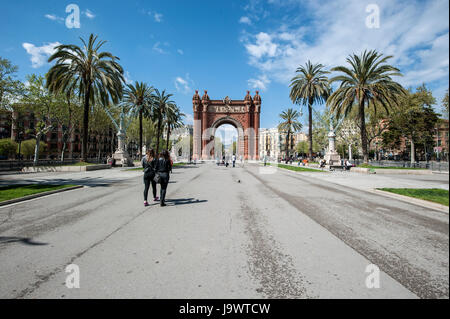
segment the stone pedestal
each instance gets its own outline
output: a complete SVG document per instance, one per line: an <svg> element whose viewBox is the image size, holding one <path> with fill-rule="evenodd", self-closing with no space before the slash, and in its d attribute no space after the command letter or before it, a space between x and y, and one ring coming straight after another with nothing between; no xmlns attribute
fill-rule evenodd
<svg viewBox="0 0 450 319"><path fill-rule="evenodd" d="M118 149L113 155L113 159L115 159L116 163L116 165L120 165L123 167L133 167L134 165L133 161L128 153L125 149L125 139L126 135L125 134L121 129L117 135L118 137Z"/></svg>
<svg viewBox="0 0 450 319"><path fill-rule="evenodd" d="M326 162L326 164L330 166L331 165L341 165L341 159L339 154L335 152L336 153L327 153L324 158Z"/></svg>
<svg viewBox="0 0 450 319"><path fill-rule="evenodd" d="M113 159L115 159L116 163L116 165L120 165L123 167L133 167L134 165L133 161L129 155L128 153L129 152L117 150L116 153L113 154Z"/></svg>
<svg viewBox="0 0 450 319"><path fill-rule="evenodd" d="M341 160L340 155L336 152L335 147L335 141L336 135L334 131L333 125L331 123L330 127L330 131L328 135L329 141L329 147L327 152L324 158L326 162L327 166L337 165L341 165Z"/></svg>

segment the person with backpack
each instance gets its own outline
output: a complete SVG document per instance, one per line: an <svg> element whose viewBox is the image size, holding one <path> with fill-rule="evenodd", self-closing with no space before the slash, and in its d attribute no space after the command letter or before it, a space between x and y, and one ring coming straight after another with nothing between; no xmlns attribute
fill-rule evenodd
<svg viewBox="0 0 450 319"><path fill-rule="evenodd" d="M157 202L160 199L156 195L156 183L154 179L155 178L157 161L155 157L155 152L153 149L149 149L146 154L142 160L142 167L144 170L144 186L145 184L144 193L144 207L150 206L147 200L150 187L150 183L152 185L153 197L153 201Z"/></svg>
<svg viewBox="0 0 450 319"><path fill-rule="evenodd" d="M160 192L160 207L168 206L165 204L166 193L170 178L170 173L172 168L169 151L165 150L160 153L157 165L156 173L154 178L156 182L160 183L161 187Z"/></svg>
<svg viewBox="0 0 450 319"><path fill-rule="evenodd" d="M144 193L144 206L147 207L149 206L148 200L148 194L151 183L153 195L154 201L158 201L160 199L156 196L157 190L157 184L154 179L156 171L157 160L155 157L155 153L153 149L151 149L146 152L146 156L142 160L142 166L144 170L144 186L145 184Z"/></svg>

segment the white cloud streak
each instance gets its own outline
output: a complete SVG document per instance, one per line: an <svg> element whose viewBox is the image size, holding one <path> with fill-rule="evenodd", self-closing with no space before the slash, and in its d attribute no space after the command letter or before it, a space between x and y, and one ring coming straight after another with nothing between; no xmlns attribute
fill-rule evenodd
<svg viewBox="0 0 450 319"><path fill-rule="evenodd" d="M31 57L32 66L33 68L37 68L41 67L45 64L47 63L47 58L55 52L55 47L62 45L58 42L52 42L54 43L49 43L45 44L42 46L38 47L33 44L29 43L23 43L22 45L23 47Z"/></svg>
<svg viewBox="0 0 450 319"><path fill-rule="evenodd" d="M186 76L184 78L180 76L176 77L174 81L174 84L177 91L183 93L183 94L187 94L192 91L191 87L193 83L194 82L190 79L189 74L186 74Z"/></svg>
<svg viewBox="0 0 450 319"><path fill-rule="evenodd" d="M447 0L413 1L405 1L377 0L381 12L379 29L368 29L364 23L367 16L365 9L370 2L358 0L340 0L323 2L295 0L284 1L268 0L272 9L284 9L288 6L302 8L308 17L307 23L300 17L289 19L283 19L283 23L277 27L266 30L260 30L253 34L243 33L241 41L248 55L248 63L260 71L269 81L273 80L285 84L289 82L298 66L305 64L308 60L331 67L346 63L345 59L349 54L362 52L366 49L376 49L387 55L395 55L389 62L399 67L405 76L397 80L405 86L412 86L439 81L448 86L449 62L449 4ZM270 83L250 78L249 85L254 86ZM250 1L256 6L256 1Z"/></svg>

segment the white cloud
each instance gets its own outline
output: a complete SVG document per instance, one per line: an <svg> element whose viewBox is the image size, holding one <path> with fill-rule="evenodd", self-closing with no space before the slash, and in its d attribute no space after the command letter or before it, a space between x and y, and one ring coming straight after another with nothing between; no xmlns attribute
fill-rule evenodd
<svg viewBox="0 0 450 319"><path fill-rule="evenodd" d="M23 43L22 45L23 47L31 57L32 67L34 68L38 68L44 65L47 61L48 57L54 53L55 51L55 47L62 45L58 42L53 42L55 43L48 43L40 47L38 47L30 43Z"/></svg>
<svg viewBox="0 0 450 319"><path fill-rule="evenodd" d="M132 84L133 82L133 81L130 75L129 71L126 71L124 75L125 83L128 84Z"/></svg>
<svg viewBox="0 0 450 319"><path fill-rule="evenodd" d="M163 14L155 12L154 12L153 16L155 21L159 23L162 22L163 16Z"/></svg>
<svg viewBox="0 0 450 319"><path fill-rule="evenodd" d="M90 19L94 19L96 16L91 10L87 9L83 12L86 17Z"/></svg>
<svg viewBox="0 0 450 319"><path fill-rule="evenodd" d="M182 93L185 94L186 94L192 91L191 86L193 83L194 82L190 79L189 74L186 74L186 75L184 78L180 76L176 77L174 81L174 85L175 85L177 91Z"/></svg>
<svg viewBox="0 0 450 319"><path fill-rule="evenodd" d="M153 18L155 22L159 23L163 22L163 19L164 15L155 11L150 10L142 9L142 13L147 15Z"/></svg>
<svg viewBox="0 0 450 319"><path fill-rule="evenodd" d="M239 23L251 25L251 21L249 17L245 16L244 16L240 18Z"/></svg>
<svg viewBox="0 0 450 319"><path fill-rule="evenodd" d="M266 74L262 75L258 78L253 78L248 80L248 84L251 88L256 89L260 89L258 90L264 91L267 89L267 85L270 84L270 80L268 78Z"/></svg>
<svg viewBox="0 0 450 319"><path fill-rule="evenodd" d="M255 43L247 43L245 46L247 50L251 57L258 59L262 58L265 56L270 57L274 57L277 52L277 44L272 42L272 36L264 32L261 32L255 36Z"/></svg>
<svg viewBox="0 0 450 319"><path fill-rule="evenodd" d="M165 47L169 46L167 42L166 43L162 43L158 41L154 44L153 49L154 51L159 53L160 54L166 54L169 53L160 46L165 46Z"/></svg>
<svg viewBox="0 0 450 319"><path fill-rule="evenodd" d="M449 18L448 14L449 4L447 0L414 1L396 0L376 0L381 12L379 29L368 29L365 24L367 1L353 0L340 0L323 2L295 0L284 1L270 0L270 10L284 9L288 6L299 6L289 11L296 12L300 7L304 12L303 16L287 16L278 27L260 31L253 34L245 34L241 39L249 58L248 62L262 73L268 76L268 80L274 80L283 84L289 83L297 68L310 60L314 63L321 63L329 67L347 63L345 59L349 54L362 52L366 49L375 49L387 55L395 55L389 62L400 68L405 77L396 79L402 84L415 86L425 82L440 82L448 86L449 62ZM251 79L248 84L263 86L259 79ZM257 1L251 1L256 7ZM304 16L308 16L306 23Z"/></svg>
<svg viewBox="0 0 450 319"><path fill-rule="evenodd" d="M180 55L184 55L184 51L180 49L177 50L177 51Z"/></svg>
<svg viewBox="0 0 450 319"><path fill-rule="evenodd" d="M64 18L60 17L56 16L58 15L50 14L46 14L45 17L50 20L55 21L62 21L60 22L64 21Z"/></svg>

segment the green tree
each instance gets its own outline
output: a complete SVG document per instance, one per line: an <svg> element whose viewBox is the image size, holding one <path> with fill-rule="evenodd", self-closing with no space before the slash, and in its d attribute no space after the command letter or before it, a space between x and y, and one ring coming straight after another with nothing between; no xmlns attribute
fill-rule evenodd
<svg viewBox="0 0 450 319"><path fill-rule="evenodd" d="M299 112L291 108L289 108L281 113L279 116L281 119L281 121L278 126L278 130L281 132L286 132L286 158L289 157L289 150L290 140L291 134L300 131L302 127L301 122L300 124L299 119L300 115Z"/></svg>
<svg viewBox="0 0 450 319"><path fill-rule="evenodd" d="M36 140L34 139L30 139L32 140L27 140L23 142L22 143L22 149L21 151L24 157L27 158L35 157L35 152L37 148L39 152L39 155L43 155L47 150L47 144L44 142L40 141L38 147L36 147Z"/></svg>
<svg viewBox="0 0 450 319"><path fill-rule="evenodd" d="M167 110L166 119L166 123L165 123L167 131L166 149L169 150L169 146L170 136L171 132L175 129L181 128L185 125L184 124L182 120L185 116L175 104L173 104L175 105Z"/></svg>
<svg viewBox="0 0 450 319"><path fill-rule="evenodd" d="M330 88L328 80L326 76L329 72L324 70L324 66L321 64L312 64L309 60L305 66L300 66L297 70L298 75L293 78L290 85L291 89L290 96L292 102L301 105L308 106L309 126L308 137L309 135L309 158L312 159L313 147L313 110L312 108L313 104L326 102L330 93Z"/></svg>
<svg viewBox="0 0 450 319"><path fill-rule="evenodd" d="M16 153L17 152L18 144L10 139L0 139L0 156L3 156L7 158L13 157Z"/></svg>
<svg viewBox="0 0 450 319"><path fill-rule="evenodd" d="M361 133L361 143L365 164L369 159L365 109L381 107L388 113L398 103L401 96L406 92L400 84L392 80L392 76L401 76L399 69L385 63L393 56L384 56L373 49L372 51L365 51L359 56L355 54L346 59L351 68L340 66L333 68L332 71L343 73L330 79L330 83L341 81L339 88L330 96L327 103L338 118L342 113L345 117L349 115L356 104L358 111L358 116Z"/></svg>
<svg viewBox="0 0 450 319"><path fill-rule="evenodd" d="M15 79L16 75L18 71L18 67L14 65L8 60L0 57L0 109L6 108L11 111L10 104L14 102L23 92L24 87L22 83Z"/></svg>
<svg viewBox="0 0 450 319"><path fill-rule="evenodd" d="M157 124L157 135L156 152L159 153L160 147L160 142L162 126L167 114L170 110L175 108L175 102L171 100L172 94L167 94L164 89L161 93L157 88L152 95L152 110L153 118Z"/></svg>
<svg viewBox="0 0 450 319"><path fill-rule="evenodd" d="M80 97L84 100L83 122L82 160L86 161L88 156L87 151L90 106L97 104L109 105L110 98L114 103L118 103L122 96L123 84L124 80L123 75L123 70L118 62L119 58L108 52L100 52L101 47L107 42L103 41L97 41L98 37L91 34L87 44L82 38L83 48L75 45L63 45L56 47L56 52L47 60L50 62L56 61L55 65L50 69L47 75L47 87L52 92L64 92L69 88L77 88Z"/></svg>
<svg viewBox="0 0 450 319"><path fill-rule="evenodd" d="M138 115L139 119L139 159L142 160L143 136L143 117L151 117L151 107L150 109L151 101L151 96L153 88L142 82L136 82L134 85L130 84L127 87L124 92L124 98L126 102L130 103L134 107L135 111Z"/></svg>
<svg viewBox="0 0 450 319"><path fill-rule="evenodd" d="M410 158L412 164L416 161L415 155L417 150L416 147L422 148L425 155L430 152L429 147L433 142L434 131L439 118L439 114L435 113L432 107L436 102L435 98L433 97L432 92L423 85L418 87L415 93L408 91L406 96L401 98L399 106L389 120L387 124L388 129L383 134L383 146L389 148L399 148L403 140L407 139L410 144Z"/></svg>
<svg viewBox="0 0 450 319"><path fill-rule="evenodd" d="M309 150L309 143L306 141L301 141L297 143L296 148L297 153L302 154L308 154Z"/></svg>
<svg viewBox="0 0 450 319"><path fill-rule="evenodd" d="M449 91L447 88L447 91L442 101L443 110L444 116L446 119L449 119Z"/></svg>
<svg viewBox="0 0 450 319"><path fill-rule="evenodd" d="M38 165L39 156L43 153L40 151L41 141L42 137L54 128L52 117L52 111L56 108L57 102L55 96L48 92L48 91L44 86L45 81L44 77L33 74L26 77L28 84L26 88L25 97L21 100L28 111L32 112L37 120L37 123L34 129L28 132L36 138L35 148L34 165Z"/></svg>

